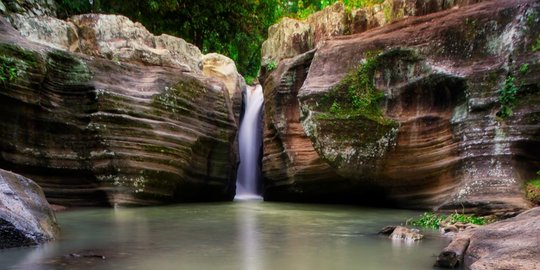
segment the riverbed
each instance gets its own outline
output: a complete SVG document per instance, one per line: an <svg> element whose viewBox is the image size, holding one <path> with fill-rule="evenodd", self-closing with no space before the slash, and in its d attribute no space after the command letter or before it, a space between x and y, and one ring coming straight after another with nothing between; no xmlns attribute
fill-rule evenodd
<svg viewBox="0 0 540 270"><path fill-rule="evenodd" d="M106 209L89 209L61 212L56 215L63 232L59 240L40 246L4 250L0 251L0 264L3 269L108 269L161 270L173 269L274 270L348 270L414 270L431 269L437 255L449 241L433 231L424 232L427 237L421 241L412 243L396 241L377 235L378 231L386 225L398 225L420 213L416 211L366 208L338 205L319 205L255 202L243 202L192 204L159 207Z"/></svg>

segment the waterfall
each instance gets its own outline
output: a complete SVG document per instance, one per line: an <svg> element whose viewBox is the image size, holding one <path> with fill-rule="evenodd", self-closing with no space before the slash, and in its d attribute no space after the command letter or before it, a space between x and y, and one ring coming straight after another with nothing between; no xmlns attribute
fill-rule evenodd
<svg viewBox="0 0 540 270"><path fill-rule="evenodd" d="M261 113L263 105L263 93L261 85L257 85L254 87L248 87L244 96L244 103L245 105L243 118L240 125L239 135L238 139L239 147L240 163L237 174L237 180L236 195L235 199L239 200L252 199L262 199L258 191L261 167L259 161L262 142L261 125Z"/></svg>

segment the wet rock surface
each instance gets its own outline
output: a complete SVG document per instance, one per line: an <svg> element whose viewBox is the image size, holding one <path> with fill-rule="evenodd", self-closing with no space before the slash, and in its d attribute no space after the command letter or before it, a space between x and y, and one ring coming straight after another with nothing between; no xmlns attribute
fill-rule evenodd
<svg viewBox="0 0 540 270"><path fill-rule="evenodd" d="M33 181L20 175L0 169L0 249L34 245L40 244L54 239L58 236L59 230L55 216L44 195L40 187Z"/></svg>

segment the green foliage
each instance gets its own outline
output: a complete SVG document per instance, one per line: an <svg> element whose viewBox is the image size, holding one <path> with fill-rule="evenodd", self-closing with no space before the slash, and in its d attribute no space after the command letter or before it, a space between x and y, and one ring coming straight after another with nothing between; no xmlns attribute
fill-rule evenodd
<svg viewBox="0 0 540 270"><path fill-rule="evenodd" d="M380 4L384 2L384 0L294 0L290 1L277 1L276 8L276 13L279 18L284 17L288 17L300 19L305 19L310 15L325 8L326 7L335 4L336 2L340 2L344 4L345 8L349 11L356 8L360 8L376 4Z"/></svg>
<svg viewBox="0 0 540 270"><path fill-rule="evenodd" d="M511 76L507 76L507 77L503 86L498 92L499 96L498 98L501 105L501 107L497 115L502 118L506 118L512 114L512 109L516 103L517 99L518 88L515 83L515 77Z"/></svg>
<svg viewBox="0 0 540 270"><path fill-rule="evenodd" d="M537 20L538 16L538 13L536 11L532 11L534 12L530 12L527 16L527 20L526 18L527 24L527 25L532 26L534 25L536 20Z"/></svg>
<svg viewBox="0 0 540 270"><path fill-rule="evenodd" d="M537 177L528 181L527 182L525 186L526 192L526 198L530 201L536 205L540 205L540 171L537 171Z"/></svg>
<svg viewBox="0 0 540 270"><path fill-rule="evenodd" d="M519 69L519 72L524 75L525 74L529 71L529 64L527 63L525 63L521 65Z"/></svg>
<svg viewBox="0 0 540 270"><path fill-rule="evenodd" d="M277 61L273 60L271 61L267 64L266 68L268 72L272 71L277 68L277 63L278 65Z"/></svg>
<svg viewBox="0 0 540 270"><path fill-rule="evenodd" d="M408 225L426 228L438 229L441 221L443 220L440 216L434 213L430 212L425 212L417 218L416 219L408 220L407 223Z"/></svg>
<svg viewBox="0 0 540 270"><path fill-rule="evenodd" d="M532 47L532 51L535 52L540 50L540 38L539 36L536 40L535 44Z"/></svg>
<svg viewBox="0 0 540 270"><path fill-rule="evenodd" d="M449 215L440 214L436 214L432 212L425 212L417 218L406 221L408 225L410 225L425 228L439 229L441 223L452 224L460 223L465 224L470 224L483 225L487 224L487 219L483 217L479 217L471 215L460 214L456 212Z"/></svg>
<svg viewBox="0 0 540 270"><path fill-rule="evenodd" d="M90 13L92 8L88 0L58 0L56 1L57 5L57 12L59 17L62 18L66 18L70 16L70 15L77 14Z"/></svg>
<svg viewBox="0 0 540 270"><path fill-rule="evenodd" d="M255 81L256 77L252 77L254 76L247 75L246 77L245 75L245 80L246 84L251 85L253 85Z"/></svg>
<svg viewBox="0 0 540 270"><path fill-rule="evenodd" d="M336 114L334 113L339 113L341 110L340 104L335 101L334 101L331 106L329 110L330 112Z"/></svg>
<svg viewBox="0 0 540 270"><path fill-rule="evenodd" d="M3 83L10 81L13 81L18 78L18 69L15 61L9 58L4 56L0 56L0 81Z"/></svg>

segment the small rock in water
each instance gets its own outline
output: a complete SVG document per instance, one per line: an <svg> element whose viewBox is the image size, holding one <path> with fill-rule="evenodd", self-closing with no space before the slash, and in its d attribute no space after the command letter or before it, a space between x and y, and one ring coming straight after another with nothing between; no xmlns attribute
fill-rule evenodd
<svg viewBox="0 0 540 270"><path fill-rule="evenodd" d="M425 236L422 235L418 229L410 229L405 227L399 226L397 226L393 231L391 235L390 236L391 239L410 241L416 241L421 239Z"/></svg>

